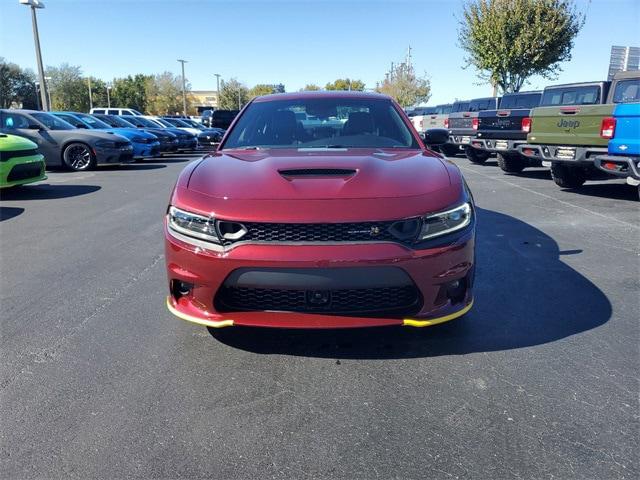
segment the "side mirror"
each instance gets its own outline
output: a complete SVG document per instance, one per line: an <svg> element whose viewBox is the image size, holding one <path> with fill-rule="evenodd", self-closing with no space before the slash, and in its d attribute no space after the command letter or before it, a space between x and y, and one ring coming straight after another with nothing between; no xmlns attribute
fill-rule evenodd
<svg viewBox="0 0 640 480"><path fill-rule="evenodd" d="M434 146L446 144L449 138L449 134L447 130L443 129L430 129L425 132L423 136L424 143L428 146Z"/></svg>

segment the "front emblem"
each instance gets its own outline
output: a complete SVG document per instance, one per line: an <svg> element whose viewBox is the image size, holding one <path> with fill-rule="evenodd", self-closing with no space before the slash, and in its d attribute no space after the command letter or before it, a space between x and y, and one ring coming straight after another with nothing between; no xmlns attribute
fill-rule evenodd
<svg viewBox="0 0 640 480"><path fill-rule="evenodd" d="M306 291L306 300L308 305L313 306L325 306L329 305L331 297L330 292L326 291Z"/></svg>
<svg viewBox="0 0 640 480"><path fill-rule="evenodd" d="M380 234L380 228L376 226L372 226L370 230L370 234L372 237Z"/></svg>
<svg viewBox="0 0 640 480"><path fill-rule="evenodd" d="M625 145L621 145L617 148L619 148L619 150L626 151L628 148L629 147Z"/></svg>

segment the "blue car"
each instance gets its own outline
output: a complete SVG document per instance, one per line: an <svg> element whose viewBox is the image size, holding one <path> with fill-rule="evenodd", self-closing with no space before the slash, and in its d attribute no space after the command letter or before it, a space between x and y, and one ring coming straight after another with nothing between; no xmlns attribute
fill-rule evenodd
<svg viewBox="0 0 640 480"><path fill-rule="evenodd" d="M160 153L160 142L156 136L150 133L133 128L114 128L95 117L88 114L76 112L50 112L54 115L64 120L77 128L92 129L101 130L120 135L130 140L133 146L133 154L134 158L144 158L156 156Z"/></svg>

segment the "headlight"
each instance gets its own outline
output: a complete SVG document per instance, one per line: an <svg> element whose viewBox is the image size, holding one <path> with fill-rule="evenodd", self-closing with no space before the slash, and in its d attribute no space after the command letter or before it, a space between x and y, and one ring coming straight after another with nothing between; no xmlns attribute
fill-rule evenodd
<svg viewBox="0 0 640 480"><path fill-rule="evenodd" d="M106 140L100 140L96 141L95 146L101 148L115 148L116 146L115 142L114 141Z"/></svg>
<svg viewBox="0 0 640 480"><path fill-rule="evenodd" d="M172 206L170 206L168 216L168 224L170 229L188 236L219 244L221 244L215 228L215 219L211 217L207 217L185 211Z"/></svg>
<svg viewBox="0 0 640 480"><path fill-rule="evenodd" d="M423 217L422 227L419 239L424 240L443 235L465 228L471 223L472 215L472 209L470 203L465 203L457 207L446 211L433 214Z"/></svg>

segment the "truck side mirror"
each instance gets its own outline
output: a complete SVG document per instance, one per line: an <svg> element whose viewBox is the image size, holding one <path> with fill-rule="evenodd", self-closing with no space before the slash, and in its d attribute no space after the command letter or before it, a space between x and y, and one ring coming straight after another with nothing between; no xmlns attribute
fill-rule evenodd
<svg viewBox="0 0 640 480"><path fill-rule="evenodd" d="M431 129L424 132L423 139L424 143L428 146L434 146L441 145L447 143L449 138L449 134L447 130L443 129Z"/></svg>

